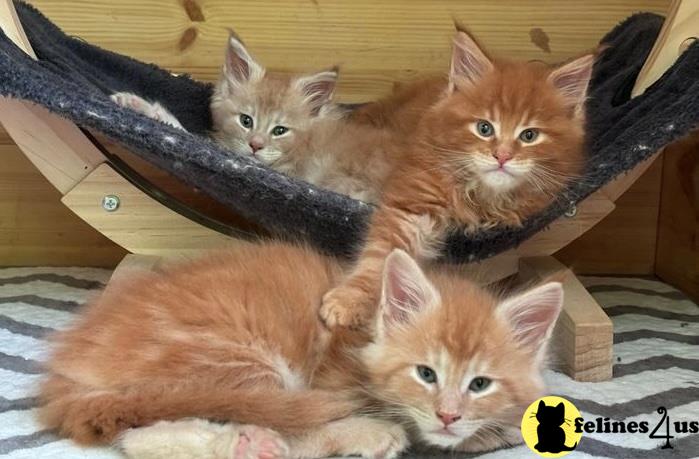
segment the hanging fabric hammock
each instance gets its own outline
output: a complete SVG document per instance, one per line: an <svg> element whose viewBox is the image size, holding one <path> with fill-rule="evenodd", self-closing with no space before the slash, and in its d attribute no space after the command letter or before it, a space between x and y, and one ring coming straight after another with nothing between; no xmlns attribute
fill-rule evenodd
<svg viewBox="0 0 699 459"><path fill-rule="evenodd" d="M306 241L329 253L345 255L355 250L366 228L372 206L286 176L214 143L207 135L211 122L208 104L213 87L184 76L174 76L162 69L107 51L66 35L34 8L22 2L15 2L17 13L38 60L33 59L14 45L6 35L0 33L0 95L29 100L84 127L98 131L126 146L144 159L204 192L231 209L279 236ZM446 258L453 261L480 260L517 246L567 212L572 206L615 178L649 157L664 146L685 135L699 122L699 45L692 45L662 77L641 95L632 99L630 95L637 76L655 41L663 22L662 17L652 14L636 14L617 26L602 41L607 47L595 66L587 109L588 122L587 139L589 160L583 177L573 182L549 208L527 220L522 228L497 227L472 234L455 232L449 236L445 249ZM107 96L116 91L129 91L160 102L180 120L188 132L176 129L114 104Z"/></svg>

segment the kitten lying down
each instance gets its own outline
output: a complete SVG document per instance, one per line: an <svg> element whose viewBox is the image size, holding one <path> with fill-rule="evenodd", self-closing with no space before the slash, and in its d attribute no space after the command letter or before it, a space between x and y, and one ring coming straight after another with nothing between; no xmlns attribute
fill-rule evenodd
<svg viewBox="0 0 699 459"><path fill-rule="evenodd" d="M317 458L335 455L358 455L368 458L394 458L413 441L459 451L482 451L520 442L519 422L526 407L543 393L542 371L547 343L562 304L562 285L553 281L507 298L496 297L448 267L429 267L423 271L406 253L396 249L384 262L380 305L370 333L348 330L327 331L317 317L322 294L338 281L343 273L337 262L305 248L279 243L269 243L211 256L121 281L89 305L73 328L55 337L55 347L41 391L43 424L85 445L115 442L132 458Z"/></svg>
<svg viewBox="0 0 699 459"><path fill-rule="evenodd" d="M391 95L349 114L332 101L338 70L329 70L310 75L286 75L270 72L257 62L234 34L230 37L222 73L210 103L214 139L242 155L249 155L276 170L359 200L405 209L408 213L427 214L439 229L456 221L471 230L505 224L516 226L551 203L570 179L577 177L583 165L583 107L593 62L591 54L554 69L541 64L491 60L469 35L459 30L455 36L450 75L407 84ZM115 102L180 128L180 122L160 104L148 102L134 94L118 93L111 96ZM341 312L323 313L329 323L347 325L354 319Z"/></svg>
<svg viewBox="0 0 699 459"><path fill-rule="evenodd" d="M337 68L309 75L289 75L268 71L256 61L237 37L232 33L229 39L221 77L215 87L210 106L213 121L212 137L222 145L240 154L249 156L279 171L359 200L375 203L378 199L378 189L387 172L387 164L383 158L391 133L365 124L352 123L345 118L346 110L332 101L338 74ZM185 129L177 118L158 102L150 102L133 93L121 92L112 95L111 99L118 104L180 129Z"/></svg>

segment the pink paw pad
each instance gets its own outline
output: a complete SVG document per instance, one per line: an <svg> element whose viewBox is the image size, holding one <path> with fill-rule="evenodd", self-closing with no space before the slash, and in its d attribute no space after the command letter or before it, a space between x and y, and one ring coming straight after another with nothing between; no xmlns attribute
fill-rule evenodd
<svg viewBox="0 0 699 459"><path fill-rule="evenodd" d="M288 446L278 433L271 430L255 426L243 426L239 434L239 438L232 459L279 459L288 456Z"/></svg>

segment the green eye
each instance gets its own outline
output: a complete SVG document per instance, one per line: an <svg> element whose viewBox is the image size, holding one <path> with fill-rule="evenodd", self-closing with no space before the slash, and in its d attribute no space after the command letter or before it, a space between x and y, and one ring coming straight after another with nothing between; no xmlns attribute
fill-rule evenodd
<svg viewBox="0 0 699 459"><path fill-rule="evenodd" d="M289 130L290 129L284 126L275 126L272 130L272 135L276 136L280 136L288 132Z"/></svg>
<svg viewBox="0 0 699 459"><path fill-rule="evenodd" d="M245 128L249 129L253 127L253 121L252 117L246 114L241 114L239 118L239 121L241 125Z"/></svg>
<svg viewBox="0 0 699 459"><path fill-rule="evenodd" d="M481 121L478 121L476 127L479 134L484 137L489 137L493 135L494 133L494 129L491 123L487 121L483 120L479 120Z"/></svg>
<svg viewBox="0 0 699 459"><path fill-rule="evenodd" d="M418 376L424 381L431 384L437 382L437 376L435 371L429 367L422 365L418 365L417 370Z"/></svg>
<svg viewBox="0 0 699 459"><path fill-rule="evenodd" d="M469 390L473 392L480 392L488 388L492 382L489 378L483 377L476 377L470 382L469 386Z"/></svg>
<svg viewBox="0 0 699 459"><path fill-rule="evenodd" d="M522 142L526 143L530 143L534 141L538 138L539 132L537 129L526 129L520 133L519 138Z"/></svg>

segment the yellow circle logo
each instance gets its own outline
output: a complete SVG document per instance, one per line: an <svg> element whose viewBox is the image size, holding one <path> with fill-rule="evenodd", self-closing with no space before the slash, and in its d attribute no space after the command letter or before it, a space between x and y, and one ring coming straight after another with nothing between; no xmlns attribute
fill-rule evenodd
<svg viewBox="0 0 699 459"><path fill-rule="evenodd" d="M522 435L527 446L541 457L554 458L565 456L576 448L582 436L582 432L575 432L575 419L581 417L579 410L566 399L555 396L546 396L532 403L524 413L521 424Z"/></svg>

